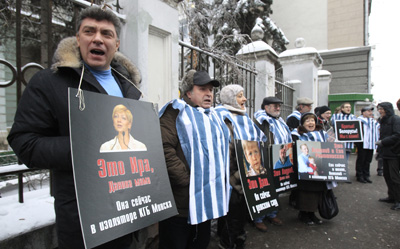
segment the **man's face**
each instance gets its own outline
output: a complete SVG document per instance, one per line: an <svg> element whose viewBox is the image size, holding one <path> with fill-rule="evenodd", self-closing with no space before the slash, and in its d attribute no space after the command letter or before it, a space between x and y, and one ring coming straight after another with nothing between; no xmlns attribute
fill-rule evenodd
<svg viewBox="0 0 400 249"><path fill-rule="evenodd" d="M252 142L248 144L248 145L245 152L245 157L248 162L252 167L253 169L258 170L260 169L261 163L261 158L260 151L258 147L257 142Z"/></svg>
<svg viewBox="0 0 400 249"><path fill-rule="evenodd" d="M209 84L203 85L202 86L194 85L192 91L187 92L187 95L190 100L196 105L201 107L205 109L207 109L211 107L213 102L213 86L210 82Z"/></svg>
<svg viewBox="0 0 400 249"><path fill-rule="evenodd" d="M287 152L286 147L282 147L284 148L280 149L279 154L280 158L283 159L286 157L286 150Z"/></svg>
<svg viewBox="0 0 400 249"><path fill-rule="evenodd" d="M305 145L301 145L301 150L303 154L308 155L309 151L308 147Z"/></svg>
<svg viewBox="0 0 400 249"><path fill-rule="evenodd" d="M345 104L341 110L343 112L341 113L350 114L351 110L351 105L349 104Z"/></svg>
<svg viewBox="0 0 400 249"><path fill-rule="evenodd" d="M311 111L312 107L311 103L310 105L302 105L304 104L300 105L301 111L299 112L304 113L306 113Z"/></svg>
<svg viewBox="0 0 400 249"><path fill-rule="evenodd" d="M366 110L368 111L364 111L362 115L367 118L371 118L373 113L372 110Z"/></svg>
<svg viewBox="0 0 400 249"><path fill-rule="evenodd" d="M386 114L385 110L381 107L378 107L378 111L380 115L380 117L384 117Z"/></svg>
<svg viewBox="0 0 400 249"><path fill-rule="evenodd" d="M279 117L280 113L281 105L280 103L272 103L268 105L264 105L266 106L264 107L266 112L270 115L274 117Z"/></svg>
<svg viewBox="0 0 400 249"><path fill-rule="evenodd" d="M110 64L118 48L120 43L118 39L116 31L114 26L111 22L104 20L100 21L90 18L85 18L82 22L78 33L76 36L81 55L85 63L94 69L99 70L107 70L110 68Z"/></svg>

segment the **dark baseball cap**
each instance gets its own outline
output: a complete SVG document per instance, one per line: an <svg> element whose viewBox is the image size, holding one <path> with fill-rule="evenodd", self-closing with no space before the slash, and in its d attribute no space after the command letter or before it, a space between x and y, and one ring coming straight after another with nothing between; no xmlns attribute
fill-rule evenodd
<svg viewBox="0 0 400 249"><path fill-rule="evenodd" d="M361 113L363 113L363 112L371 110L371 111L375 109L374 108L373 106L366 106L361 109Z"/></svg>
<svg viewBox="0 0 400 249"><path fill-rule="evenodd" d="M218 80L214 80L210 78L209 74L205 71L198 71L194 73L193 80L193 84L196 85L200 86L205 85L211 83L214 87L218 87L220 84Z"/></svg>

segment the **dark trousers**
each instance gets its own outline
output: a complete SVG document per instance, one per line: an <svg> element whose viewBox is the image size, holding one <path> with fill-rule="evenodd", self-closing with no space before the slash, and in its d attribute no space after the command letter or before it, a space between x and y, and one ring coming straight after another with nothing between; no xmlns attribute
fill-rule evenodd
<svg viewBox="0 0 400 249"><path fill-rule="evenodd" d="M396 202L400 202L400 163L399 159L383 159L383 169L384 177L386 184L388 188L388 196L390 199L394 199Z"/></svg>
<svg viewBox="0 0 400 249"><path fill-rule="evenodd" d="M176 216L159 222L159 249L206 249L209 243L211 234L211 224L210 220L204 222L196 225L192 225L188 224L188 219L183 217L178 217Z"/></svg>
<svg viewBox="0 0 400 249"><path fill-rule="evenodd" d="M248 210L246 205L245 198L243 194L239 194L236 190L232 190L229 206L229 211L227 215L218 219L218 226L220 237L220 243L226 248L235 248L235 245L243 245L246 238L246 234L244 228L246 223Z"/></svg>
<svg viewBox="0 0 400 249"><path fill-rule="evenodd" d="M370 163L372 162L373 154L373 150L363 148L363 143L356 143L357 148L357 152L356 167L356 177L359 178L369 178L370 176Z"/></svg>

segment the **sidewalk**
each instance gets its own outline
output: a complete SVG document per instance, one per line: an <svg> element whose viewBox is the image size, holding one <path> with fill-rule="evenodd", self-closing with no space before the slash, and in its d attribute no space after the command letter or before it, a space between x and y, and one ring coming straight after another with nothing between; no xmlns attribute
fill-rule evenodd
<svg viewBox="0 0 400 249"><path fill-rule="evenodd" d="M278 216L284 222L284 226L275 226L265 221L269 230L265 233L259 232L255 227L248 223L245 228L247 232L246 248L259 249L263 248L300 249L322 248L327 249L341 249L346 248L359 249L400 248L400 211L394 211L390 209L392 204L379 202L378 199L387 196L387 190L384 178L376 174L377 163L374 158L371 167L371 176L372 184L357 182L355 178L355 165L356 155L351 155L349 161L350 180L353 184L341 183L334 190L339 207L339 214L331 220L327 220L321 225L308 226L298 221L297 217L298 211L288 205L288 194L281 196L280 201L281 209ZM213 237L209 247L211 249L218 248L218 237Z"/></svg>

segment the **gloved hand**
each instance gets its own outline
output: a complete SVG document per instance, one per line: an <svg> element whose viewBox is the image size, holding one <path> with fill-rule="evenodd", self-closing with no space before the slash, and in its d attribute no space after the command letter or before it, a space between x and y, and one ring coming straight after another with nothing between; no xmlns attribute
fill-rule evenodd
<svg viewBox="0 0 400 249"><path fill-rule="evenodd" d="M382 145L382 144L381 140L379 140L374 143L378 146Z"/></svg>

